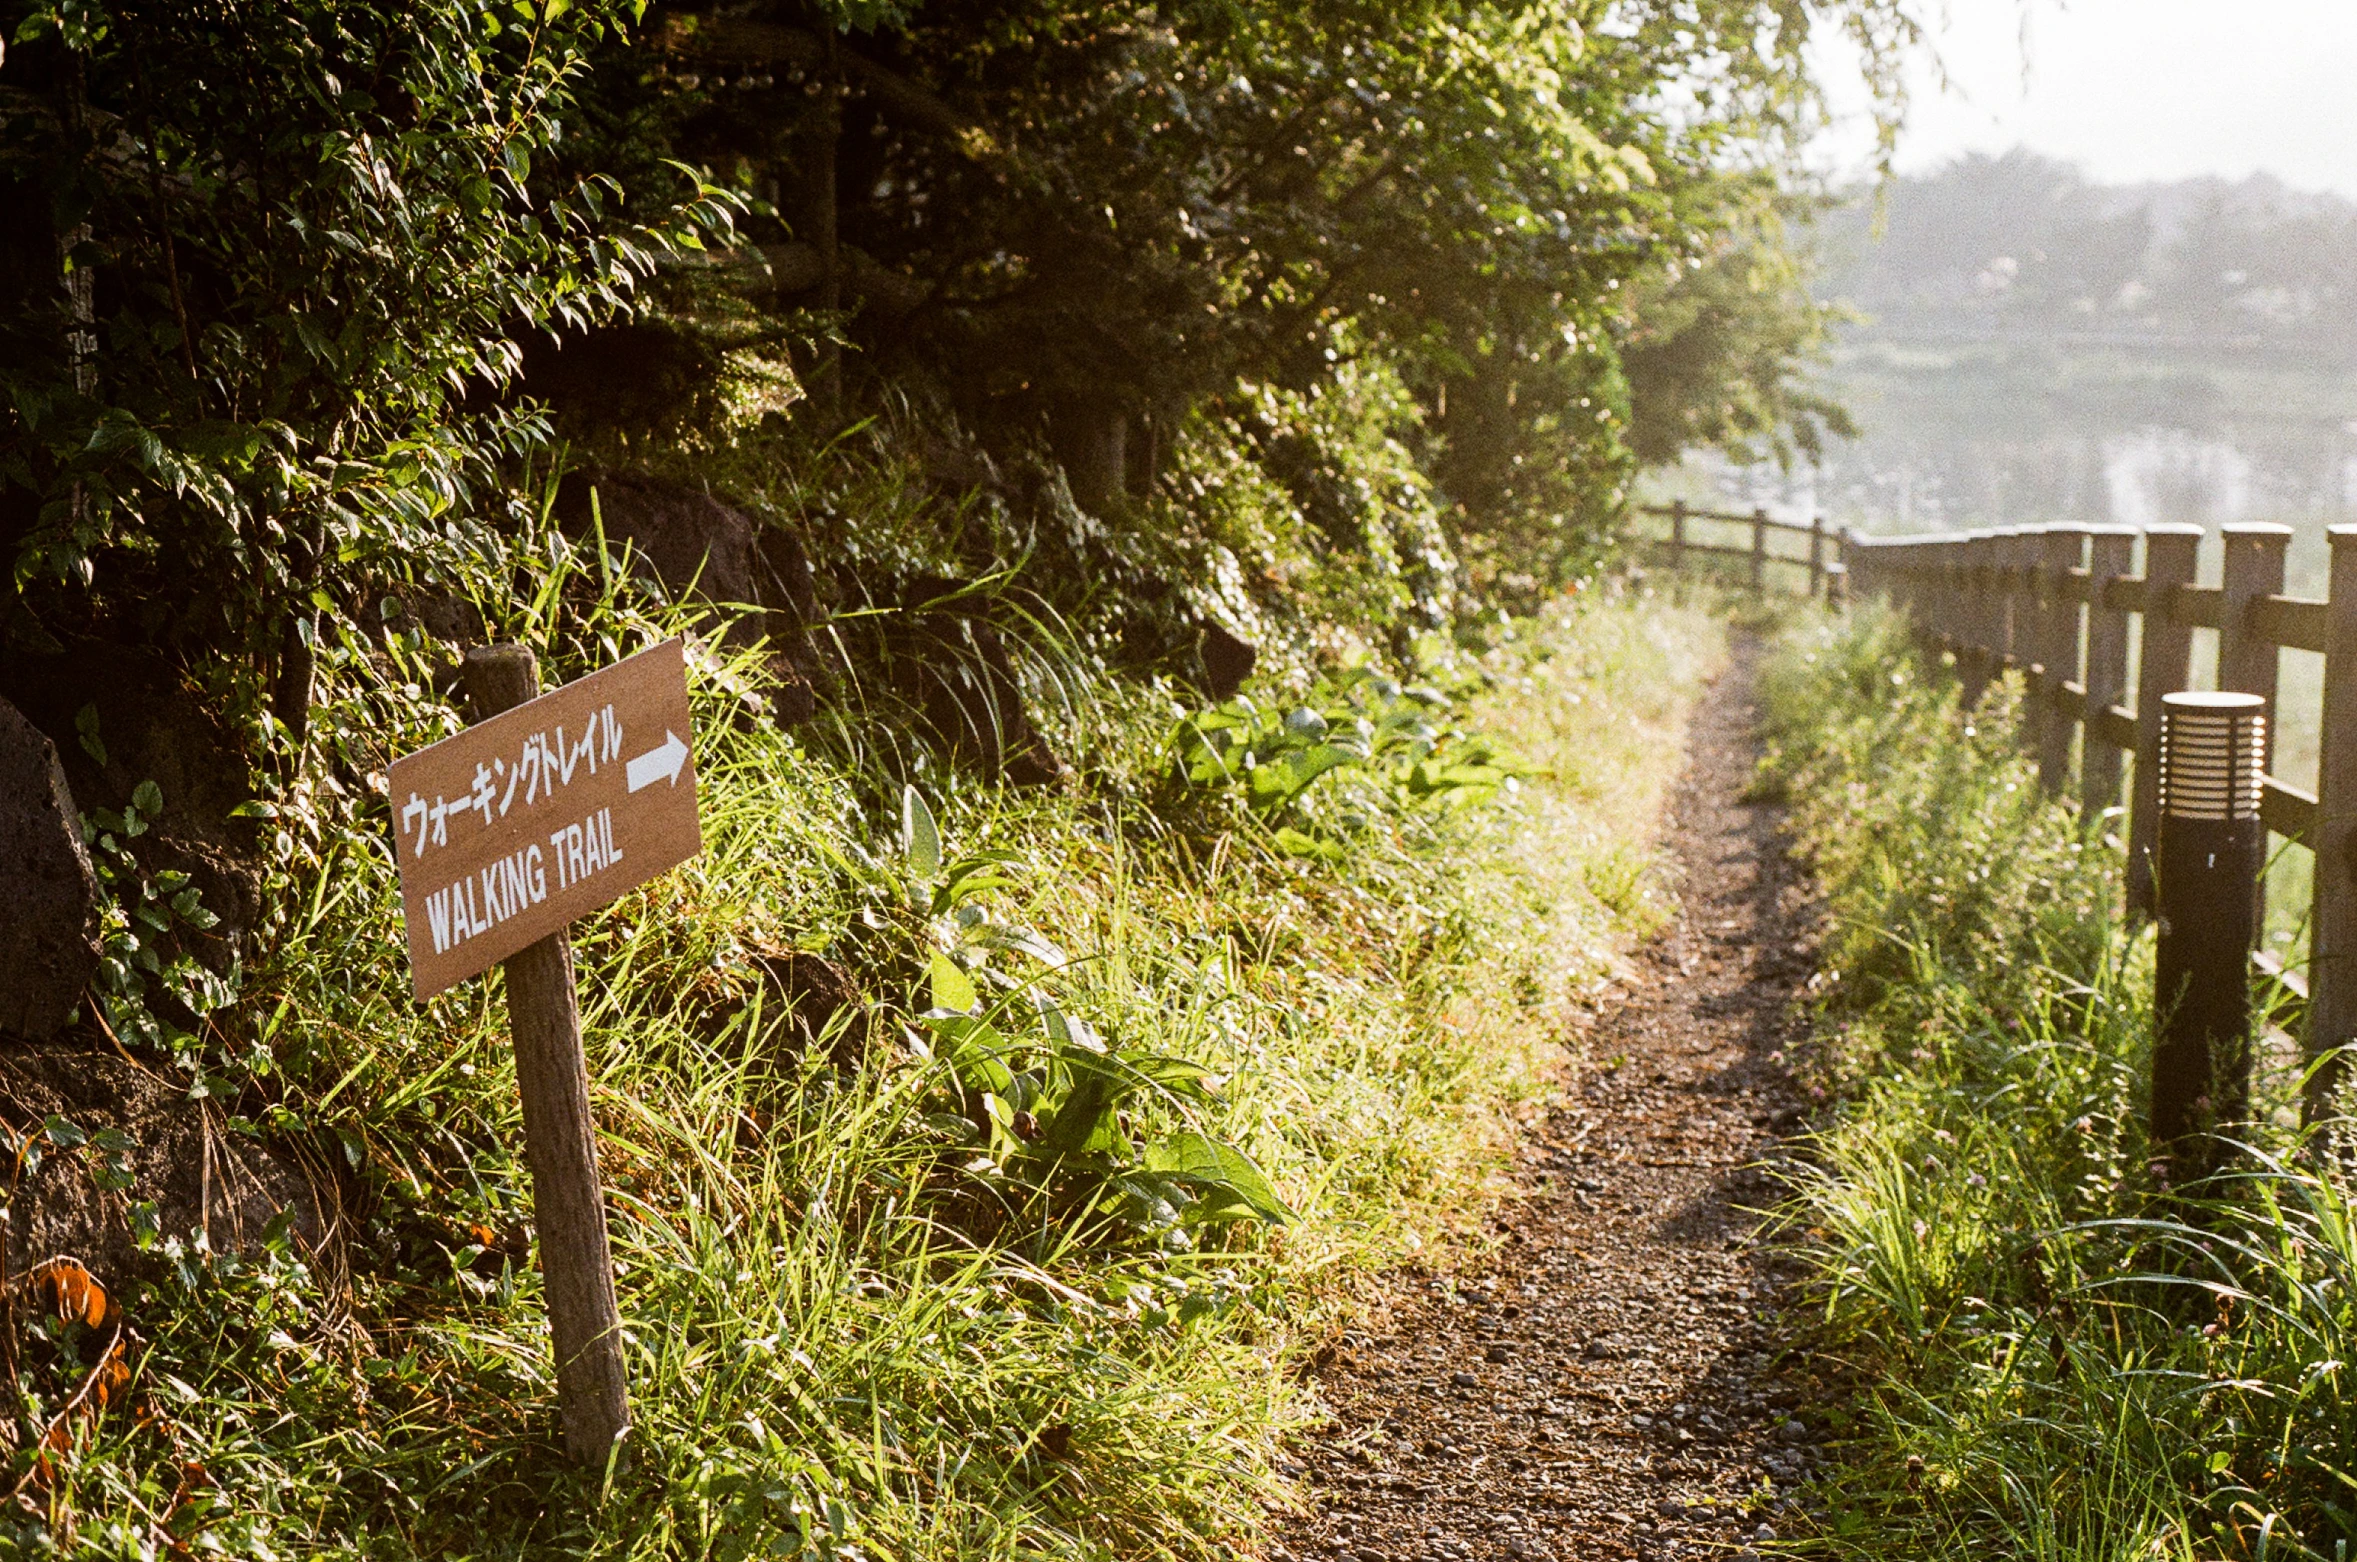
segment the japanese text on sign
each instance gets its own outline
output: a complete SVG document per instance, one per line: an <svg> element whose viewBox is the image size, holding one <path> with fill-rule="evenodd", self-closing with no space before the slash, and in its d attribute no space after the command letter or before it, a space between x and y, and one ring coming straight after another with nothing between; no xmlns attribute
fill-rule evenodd
<svg viewBox="0 0 2357 1562"><path fill-rule="evenodd" d="M389 777L408 942L416 991L421 999L485 969L701 850L682 643L676 639L559 688L394 763Z"/></svg>

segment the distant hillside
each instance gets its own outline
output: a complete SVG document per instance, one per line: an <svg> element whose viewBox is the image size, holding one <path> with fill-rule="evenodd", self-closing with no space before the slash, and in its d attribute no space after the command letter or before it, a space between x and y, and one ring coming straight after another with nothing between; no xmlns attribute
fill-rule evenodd
<svg viewBox="0 0 2357 1562"><path fill-rule="evenodd" d="M1971 155L1935 173L1903 179L1884 194L1882 236L1874 236L1875 200L1867 194L1829 215L1822 226L1828 296L1851 301L1871 318L1866 335L1965 340L2029 340L2078 345L2235 346L2357 360L2357 205L2336 196L2297 192L2264 175L2234 183L2212 178L2135 187L2092 184L2070 165L2019 149L2001 157Z"/></svg>

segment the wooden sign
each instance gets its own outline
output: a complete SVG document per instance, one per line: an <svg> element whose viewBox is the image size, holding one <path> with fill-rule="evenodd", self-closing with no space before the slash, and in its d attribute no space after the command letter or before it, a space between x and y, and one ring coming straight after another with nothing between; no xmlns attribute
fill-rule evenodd
<svg viewBox="0 0 2357 1562"><path fill-rule="evenodd" d="M674 639L491 717L442 742L395 761L388 780L405 921L416 995L423 1000L492 966L701 851L683 641Z"/></svg>

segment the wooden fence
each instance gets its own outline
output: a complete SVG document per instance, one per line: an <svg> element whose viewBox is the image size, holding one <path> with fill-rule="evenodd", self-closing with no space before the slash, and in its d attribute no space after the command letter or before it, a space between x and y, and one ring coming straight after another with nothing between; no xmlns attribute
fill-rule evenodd
<svg viewBox="0 0 2357 1562"><path fill-rule="evenodd" d="M1969 698L2003 670L2023 673L2031 696L2030 731L2042 785L2059 794L2070 788L2074 743L2079 750L2076 791L2089 814L2118 804L2127 771L2129 902L2133 914L2152 914L2162 695L2189 687L2195 629L2217 631L2217 688L2267 697L2271 759L2282 648L2321 653L2324 670L2317 792L2309 794L2267 774L2261 814L2268 829L2314 852L2305 976L2260 953L2254 959L2305 1002L2304 1058L2311 1060L2357 1037L2357 526L2331 527L2328 596L2314 599L2284 593L2289 527L2250 524L2225 526L2221 585L2195 583L2201 527L2108 528L2065 526L1883 538L1844 535L1842 549L1855 591L1888 597L1936 648L1955 654ZM2320 1070L2310 1095L2314 1107L2332 1082Z"/></svg>
<svg viewBox="0 0 2357 1562"><path fill-rule="evenodd" d="M1719 556L1747 561L1749 584L1756 590L1767 588L1770 574L1805 574L1806 594L1840 601L1844 594L1847 572L1842 557L1843 537L1828 530L1821 516L1803 524L1772 518L1762 509L1741 513L1696 508L1677 500L1671 504L1638 506L1639 514L1669 521L1667 537L1639 536L1635 540L1649 545L1673 567L1683 566L1698 556ZM1798 538L1794 545L1779 549L1777 543ZM1717 540L1731 535L1741 540L1732 542Z"/></svg>

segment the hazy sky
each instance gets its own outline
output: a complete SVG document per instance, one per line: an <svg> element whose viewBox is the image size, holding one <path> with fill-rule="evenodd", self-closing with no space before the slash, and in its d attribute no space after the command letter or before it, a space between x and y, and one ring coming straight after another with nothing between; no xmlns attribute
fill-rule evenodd
<svg viewBox="0 0 2357 1562"><path fill-rule="evenodd" d="M1938 49L1955 86L1943 94L1928 68L1917 69L1914 104L1899 149L1903 171L1936 165L1968 150L2000 151L2018 144L2076 162L2099 180L2119 182L2266 171L2299 188L2332 189L2357 199L2357 0L2057 0L1948 0ZM1872 142L1854 123L1827 148L1836 162L1857 162Z"/></svg>

